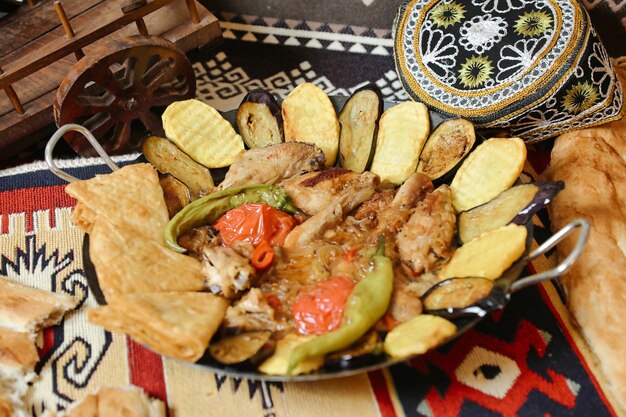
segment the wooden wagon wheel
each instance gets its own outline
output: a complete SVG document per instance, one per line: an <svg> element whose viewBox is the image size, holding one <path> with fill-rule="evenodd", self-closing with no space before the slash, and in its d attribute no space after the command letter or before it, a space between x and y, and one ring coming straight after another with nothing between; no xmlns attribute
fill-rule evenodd
<svg viewBox="0 0 626 417"><path fill-rule="evenodd" d="M155 36L137 36L122 40L110 42L77 62L61 83L54 100L54 115L57 126L72 123L83 125L91 131L108 153L122 153L138 149L147 130L154 134L162 134L162 126L159 114L164 107L175 101L191 98L195 95L195 76L191 64L182 51L171 42ZM69 131L64 138L77 153L83 156L95 155L95 151L83 137Z"/></svg>

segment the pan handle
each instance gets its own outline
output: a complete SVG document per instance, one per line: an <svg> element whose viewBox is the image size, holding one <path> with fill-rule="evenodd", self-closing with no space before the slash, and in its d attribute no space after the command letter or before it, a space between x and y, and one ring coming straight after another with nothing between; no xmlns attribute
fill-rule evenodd
<svg viewBox="0 0 626 417"><path fill-rule="evenodd" d="M80 179L73 176L60 169L55 163L52 156L55 147L57 143L67 131L75 131L80 133L86 138L109 167L114 171L118 170L119 168L113 161L90 131L83 126L76 124L67 124L62 126L52 135L47 144L45 150L45 160L51 171L53 173L58 177L68 182L78 181Z"/></svg>
<svg viewBox="0 0 626 417"><path fill-rule="evenodd" d="M517 280L512 283L510 289L511 293L543 281L559 277L569 270L574 263L580 256L586 243L590 229L588 221L584 219L578 219L569 223L557 232L536 249L528 255L527 261L532 260L545 253L555 246L576 229L581 228L576 244L570 254L562 261L555 268L526 277Z"/></svg>

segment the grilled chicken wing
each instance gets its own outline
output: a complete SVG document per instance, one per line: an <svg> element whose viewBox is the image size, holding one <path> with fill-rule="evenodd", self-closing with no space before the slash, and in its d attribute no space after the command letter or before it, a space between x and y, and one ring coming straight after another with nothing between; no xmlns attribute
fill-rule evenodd
<svg viewBox="0 0 626 417"><path fill-rule="evenodd" d="M331 168L320 172L315 172L297 176L285 181L281 185L288 194L295 205L309 215L314 215L337 203L341 205L344 213L348 213L360 204L373 196L376 187L380 184L380 178L371 172L357 173L341 168Z"/></svg>
<svg viewBox="0 0 626 417"><path fill-rule="evenodd" d="M456 225L456 216L452 205L450 188L446 185L442 185L419 202L413 214L397 235L397 242L401 260L410 266L415 275L431 271L437 262L450 257L453 250L453 241Z"/></svg>
<svg viewBox="0 0 626 417"><path fill-rule="evenodd" d="M217 188L221 190L231 187L252 184L274 184L297 175L321 170L325 165L325 158L321 149L311 144L296 142L287 142L259 148L253 148L239 155L233 163L227 173L223 182Z"/></svg>
<svg viewBox="0 0 626 417"><path fill-rule="evenodd" d="M255 275L255 270L249 263L247 259L238 254L232 249L227 247L216 245L207 245L203 248L202 255L202 261L203 265L202 270L207 280L207 286L211 292L222 295L227 298L232 298L238 293L250 287L252 279Z"/></svg>
<svg viewBox="0 0 626 417"><path fill-rule="evenodd" d="M340 203L336 203L327 207L310 218L300 225L295 227L286 237L284 247L292 250L301 247L324 236L324 232L337 226L343 220L343 211Z"/></svg>

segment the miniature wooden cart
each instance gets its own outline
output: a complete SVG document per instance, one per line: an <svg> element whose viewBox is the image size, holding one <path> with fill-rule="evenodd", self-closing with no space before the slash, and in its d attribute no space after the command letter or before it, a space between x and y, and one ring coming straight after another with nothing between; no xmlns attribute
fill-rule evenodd
<svg viewBox="0 0 626 417"><path fill-rule="evenodd" d="M60 1L40 0L33 1L0 20L0 87L6 94L0 93L0 159L31 143L27 140L35 133L53 123L53 102L58 89L66 77L66 96L60 99L88 108L70 117L79 117L89 110L98 112L94 99L84 104L84 93L79 93L73 84L82 77L82 82L93 84L84 73L90 70L97 87L107 83L107 78L118 77L118 81L133 83L138 81L123 72L122 64L130 62L134 65L155 65L154 58L175 66L175 71L186 72L185 80L195 88L195 79L183 52L215 42L222 37L218 20L200 4L193 0L67 0ZM142 116L145 127L155 126L154 117L140 114L150 103L140 103L136 98L146 96L135 91L136 96L121 103L138 118ZM58 116L63 116L72 106L58 102ZM143 55L136 52L137 47L151 48L145 62L141 61ZM105 110L115 118L123 113ZM127 136L127 131L117 131L116 135ZM130 125L126 123L120 129L129 129ZM117 106L121 101L118 96L115 101ZM67 123L57 117L57 123ZM164 72L161 63L156 64ZM102 66L107 70L103 76ZM96 88L92 94L99 94Z"/></svg>

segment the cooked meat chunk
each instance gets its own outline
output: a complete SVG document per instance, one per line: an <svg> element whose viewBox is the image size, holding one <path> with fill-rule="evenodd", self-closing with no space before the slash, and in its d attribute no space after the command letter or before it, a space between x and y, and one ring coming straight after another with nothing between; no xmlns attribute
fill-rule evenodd
<svg viewBox="0 0 626 417"><path fill-rule="evenodd" d="M202 257L203 266L202 270L207 280L207 286L211 292L222 295L227 298L231 298L250 287L252 279L255 275L255 270L249 263L247 259L236 253L233 249L217 245L207 245L203 248Z"/></svg>
<svg viewBox="0 0 626 417"><path fill-rule="evenodd" d="M179 245L186 249L188 255L202 261L203 251L204 247L216 239L217 233L211 226L195 228L183 234L178 240Z"/></svg>
<svg viewBox="0 0 626 417"><path fill-rule="evenodd" d="M421 288L415 283L406 280L403 278L394 280L394 288L389 308L389 313L394 320L403 323L422 313L423 307L420 298Z"/></svg>
<svg viewBox="0 0 626 417"><path fill-rule="evenodd" d="M367 219L373 219L377 218L378 214L387 208L392 202L394 198L394 191L390 189L375 193L372 197L361 204L354 213L353 217L358 220Z"/></svg>
<svg viewBox="0 0 626 417"><path fill-rule="evenodd" d="M227 173L223 182L217 188L221 190L231 187L252 184L274 184L297 175L322 170L325 164L325 158L321 149L311 144L296 142L287 142L249 150L239 155L233 163Z"/></svg>
<svg viewBox="0 0 626 417"><path fill-rule="evenodd" d="M236 330L237 333L242 332L265 330L272 331L276 330L275 311L267 302L260 289L254 287L238 301L227 309L223 324L224 328L228 331Z"/></svg>
<svg viewBox="0 0 626 417"><path fill-rule="evenodd" d="M318 213L339 202L344 212L348 213L372 196L380 182L379 176L367 171L361 174L341 168L332 168L322 171L296 176L280 184L288 194L294 204L301 210L310 215Z"/></svg>
<svg viewBox="0 0 626 417"><path fill-rule="evenodd" d="M310 218L300 225L296 226L286 237L284 247L288 249L304 248L308 244L314 240L321 238L324 234L324 232L337 226L343 220L343 211L340 203L336 203L327 207Z"/></svg>
<svg viewBox="0 0 626 417"><path fill-rule="evenodd" d="M410 217L413 210L418 202L434 189L433 185L429 177L421 173L415 173L404 182L398 190L391 204L379 212L377 230L379 233L388 232L394 234L398 232Z"/></svg>
<svg viewBox="0 0 626 417"><path fill-rule="evenodd" d="M413 214L397 235L397 242L401 260L410 266L415 275L431 271L438 261L447 259L451 256L453 249L453 241L456 225L456 216L451 200L451 193L448 185L442 185L419 202Z"/></svg>

